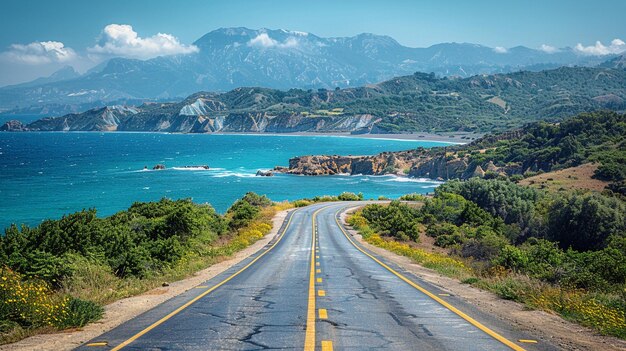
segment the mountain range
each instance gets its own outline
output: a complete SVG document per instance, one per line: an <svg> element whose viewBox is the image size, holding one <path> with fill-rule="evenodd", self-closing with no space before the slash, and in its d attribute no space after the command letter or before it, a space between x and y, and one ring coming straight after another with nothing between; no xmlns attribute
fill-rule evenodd
<svg viewBox="0 0 626 351"><path fill-rule="evenodd" d="M122 105L109 106L53 118L44 118L26 125L14 120L2 126L0 130L67 131L144 131L193 133L216 132L338 132L371 133L426 132L490 132L518 127L532 121L543 120L557 121L578 113L605 109L619 111L626 111L626 71L621 64L622 60L613 59L597 67L564 67L536 72L525 71L502 74L479 75L466 78L438 77L433 73L416 73L361 87L308 90L240 87L224 93L210 92L195 93L179 102L150 102L136 106Z"/></svg>
<svg viewBox="0 0 626 351"><path fill-rule="evenodd" d="M31 82L0 88L0 111L10 114L28 114L59 115L114 103L136 103L140 101L166 101L179 100L198 91L225 91L246 86L259 86L278 89L328 89L354 87L380 82L391 78L416 72L432 72L439 77L468 77L479 74L507 73L523 70L536 71L565 66L595 66L612 57L581 55L571 48L564 48L547 52L520 46L507 49L464 43L443 43L424 48L412 48L401 45L391 37L371 34L360 34L353 37L323 38L310 33L282 30L235 28L222 28L208 33L193 43L199 50L192 54L156 57L148 60L118 58L110 59L82 75L67 67L47 78L41 78Z"/></svg>

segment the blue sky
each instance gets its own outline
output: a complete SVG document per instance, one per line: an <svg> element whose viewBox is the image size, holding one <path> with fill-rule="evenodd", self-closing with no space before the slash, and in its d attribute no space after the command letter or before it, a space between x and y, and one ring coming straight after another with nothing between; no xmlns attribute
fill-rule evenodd
<svg viewBox="0 0 626 351"><path fill-rule="evenodd" d="M42 1L26 0L1 0L0 5L0 52L4 59L0 59L0 85L28 80L52 72L68 62L82 71L95 62L71 62L72 53L81 58L87 50L97 45L106 26L112 24L130 25L139 38L150 38L161 32L175 37L177 46L182 50L205 33L220 27L281 28L311 32L320 36L350 36L364 32L389 35L405 46L422 47L442 42L469 42L492 46L511 47L519 45L537 48L544 44L556 47L574 46L579 43L588 47L599 41L608 46L615 38L626 40L626 0L606 0L584 1L577 0L521 1L419 1L319 0L315 1L241 0L168 1L114 0L103 1L69 0ZM27 45L49 41L63 44L62 50L71 50L62 62L11 62L5 53L16 50L21 52L38 49Z"/></svg>

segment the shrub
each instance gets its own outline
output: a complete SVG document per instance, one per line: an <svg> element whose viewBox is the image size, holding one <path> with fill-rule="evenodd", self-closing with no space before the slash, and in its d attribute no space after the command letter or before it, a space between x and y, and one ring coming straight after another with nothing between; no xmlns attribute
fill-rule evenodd
<svg viewBox="0 0 626 351"><path fill-rule="evenodd" d="M488 261L496 257L507 243L505 239L496 235L491 235L479 239L477 238L472 238L465 241L460 249L460 255L463 257L469 257L479 261Z"/></svg>
<svg viewBox="0 0 626 351"><path fill-rule="evenodd" d="M493 265L499 265L506 268L518 271L523 269L527 267L529 259L526 252L514 246L510 245L506 245L501 251L497 257L493 261Z"/></svg>
<svg viewBox="0 0 626 351"><path fill-rule="evenodd" d="M612 235L623 236L626 229L626 207L621 200L591 193L580 195L576 194L558 198L550 208L548 218L548 239L559 242L560 246L565 249L570 247L576 250L595 250L604 248Z"/></svg>
<svg viewBox="0 0 626 351"><path fill-rule="evenodd" d="M62 319L61 319L56 323L56 327L63 328L82 327L91 322L97 321L102 317L104 310L101 306L93 302L79 299L77 298L70 298L67 304L67 310Z"/></svg>
<svg viewBox="0 0 626 351"><path fill-rule="evenodd" d="M399 200L408 201L425 201L426 199L426 197L420 194L414 193L410 194L402 195L399 199Z"/></svg>
<svg viewBox="0 0 626 351"><path fill-rule="evenodd" d="M366 219L372 228L379 233L396 237L400 237L400 231L411 239L417 241L421 230L421 226L418 220L418 216L419 210L396 201L392 201L389 205L381 205L375 204L365 206L361 212L362 216Z"/></svg>
<svg viewBox="0 0 626 351"><path fill-rule="evenodd" d="M229 225L231 229L235 229L243 227L249 223L253 220L259 215L260 211L258 207L254 206L247 201L240 199L235 202L228 210L227 213L231 215Z"/></svg>
<svg viewBox="0 0 626 351"><path fill-rule="evenodd" d="M297 200L293 202L293 203L296 208L300 207L304 207L310 205L311 203L310 201L304 200Z"/></svg>
<svg viewBox="0 0 626 351"><path fill-rule="evenodd" d="M338 200L343 201L359 201L363 200L363 195L362 193L356 194L349 192L343 192L338 196Z"/></svg>
<svg viewBox="0 0 626 351"><path fill-rule="evenodd" d="M11 321L16 323L23 327L32 327L57 326L67 315L67 308L68 298L54 295L52 290L48 284L41 280L33 279L23 281L21 275L6 268L3 268L0 275L0 320Z"/></svg>

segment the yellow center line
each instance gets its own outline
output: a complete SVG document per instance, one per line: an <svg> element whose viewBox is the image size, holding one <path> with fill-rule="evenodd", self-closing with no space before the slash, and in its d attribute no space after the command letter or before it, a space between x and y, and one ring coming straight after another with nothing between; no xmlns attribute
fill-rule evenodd
<svg viewBox="0 0 626 351"><path fill-rule="evenodd" d="M318 283L322 283L322 279L323 278L319 277L317 278L316 279L317 284Z"/></svg>
<svg viewBox="0 0 626 351"><path fill-rule="evenodd" d="M326 309L319 309L319 318L322 319L326 319L328 318L327 311Z"/></svg>
<svg viewBox="0 0 626 351"><path fill-rule="evenodd" d="M321 343L321 350L324 351L333 351L333 345L332 341L324 340Z"/></svg>
<svg viewBox="0 0 626 351"><path fill-rule="evenodd" d="M432 293L407 278L362 249L354 243L337 219L337 215L344 209L339 209L335 214L335 220L337 225L349 242L358 250L370 258L396 276L413 287L426 295L471 324L515 351L526 351L523 348L483 325L479 322Z"/></svg>
<svg viewBox="0 0 626 351"><path fill-rule="evenodd" d="M316 269L316 273L321 273L321 269Z"/></svg>
<svg viewBox="0 0 626 351"><path fill-rule="evenodd" d="M318 296L322 297L326 296L325 290L318 290Z"/></svg>
<svg viewBox="0 0 626 351"><path fill-rule="evenodd" d="M185 309L202 298L223 285L244 271L269 252L281 241L285 233L288 229L295 214L295 211L289 218L288 222L276 241L267 249L242 268L211 288L203 292L196 297L181 306L164 317L160 319L112 349L109 351L116 351L120 350L147 333L160 325Z"/></svg>
<svg viewBox="0 0 626 351"><path fill-rule="evenodd" d="M315 262L315 257L314 252L316 245L316 234L317 230L316 225L316 217L318 212L322 210L322 207L313 213L312 218L312 240L311 244L310 267L309 279L308 300L307 318L306 325L305 338L304 351L315 351L315 330L316 310L315 303L316 305L315 286L315 267L319 266L319 262Z"/></svg>

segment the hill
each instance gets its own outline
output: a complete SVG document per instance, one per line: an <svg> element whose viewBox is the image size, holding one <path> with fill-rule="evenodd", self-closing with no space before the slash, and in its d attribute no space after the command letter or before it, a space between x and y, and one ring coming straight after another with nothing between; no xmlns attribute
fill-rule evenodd
<svg viewBox="0 0 626 351"><path fill-rule="evenodd" d="M307 156L297 157L290 160L288 169L277 168L291 174L315 175L345 173L378 175L383 174L406 172L410 177L440 179L501 178L510 178L517 181L537 174L575 167L592 162L597 164L592 177L608 182L608 188L625 196L626 162L626 114L605 111L581 114L558 123L536 122L515 130L488 135L469 144L443 148L419 149L400 152L388 152L373 156Z"/></svg>
<svg viewBox="0 0 626 351"><path fill-rule="evenodd" d="M358 88L305 90L299 89L281 90L266 88L237 88L225 93L198 92L177 103L148 103L135 107L110 106L56 118L46 118L24 126L13 127L6 125L2 129L55 131L148 131L193 133L214 132L342 132L367 133L430 132L463 131L489 132L514 128L535 120L558 121L564 117L583 112L605 109L620 111L626 110L626 70L609 68L563 67L551 70L475 76L467 78L438 78L433 74L417 73Z"/></svg>

